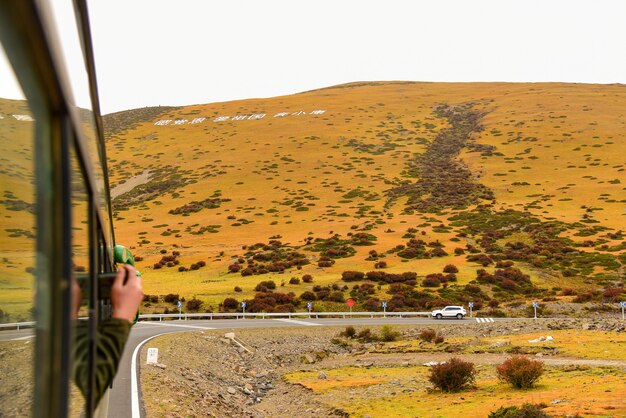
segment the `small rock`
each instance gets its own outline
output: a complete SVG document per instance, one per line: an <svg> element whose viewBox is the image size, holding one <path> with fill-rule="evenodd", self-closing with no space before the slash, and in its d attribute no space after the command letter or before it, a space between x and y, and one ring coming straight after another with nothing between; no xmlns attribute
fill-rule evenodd
<svg viewBox="0 0 626 418"><path fill-rule="evenodd" d="M318 379L325 380L327 379L327 374L322 371L321 370L318 374Z"/></svg>
<svg viewBox="0 0 626 418"><path fill-rule="evenodd" d="M566 400L556 399L552 401L551 400L551 404L559 404L564 402L568 402Z"/></svg>
<svg viewBox="0 0 626 418"><path fill-rule="evenodd" d="M237 390L236 389L232 387L228 387L227 390L228 393L232 395L236 394Z"/></svg>
<svg viewBox="0 0 626 418"><path fill-rule="evenodd" d="M159 363L154 363L153 365L156 367L163 369L166 369L167 366L165 364Z"/></svg>
<svg viewBox="0 0 626 418"><path fill-rule="evenodd" d="M441 362L433 361L429 361L431 362L424 363L423 366L430 367L441 364Z"/></svg>
<svg viewBox="0 0 626 418"><path fill-rule="evenodd" d="M545 355L542 353L536 353L536 355L534 356L538 357L542 357Z"/></svg>
<svg viewBox="0 0 626 418"><path fill-rule="evenodd" d="M316 357L309 353L310 354L305 354L303 358L303 362L308 364L312 364L316 362L317 361Z"/></svg>
<svg viewBox="0 0 626 418"><path fill-rule="evenodd" d="M555 339L551 336L547 336L545 340L546 341L552 341Z"/></svg>

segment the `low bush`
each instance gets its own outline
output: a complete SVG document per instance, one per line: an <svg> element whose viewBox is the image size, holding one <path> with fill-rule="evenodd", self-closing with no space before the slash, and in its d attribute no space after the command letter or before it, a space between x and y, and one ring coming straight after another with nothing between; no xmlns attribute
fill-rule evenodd
<svg viewBox="0 0 626 418"><path fill-rule="evenodd" d="M550 415L546 414L542 409L543 405L536 405L525 403L521 407L515 406L505 407L501 407L495 411L489 414L488 418L550 418Z"/></svg>
<svg viewBox="0 0 626 418"><path fill-rule="evenodd" d="M163 297L164 302L168 303L177 304L177 303L180 298L179 294L168 294Z"/></svg>
<svg viewBox="0 0 626 418"><path fill-rule="evenodd" d="M530 359L524 356L512 356L496 368L498 378L502 381L510 384L514 387L520 389L524 389L533 387L534 383L540 378L544 371L543 366L543 362Z"/></svg>
<svg viewBox="0 0 626 418"><path fill-rule="evenodd" d="M227 310L232 309L238 309L239 307L239 303L236 299L232 298L226 298L222 303L223 308Z"/></svg>
<svg viewBox="0 0 626 418"><path fill-rule="evenodd" d="M344 331L340 332L339 336L350 338L354 338L356 335L356 331L354 327L352 326L347 326Z"/></svg>
<svg viewBox="0 0 626 418"><path fill-rule="evenodd" d="M388 342L395 341L399 338L400 334L399 332L395 330L392 326L387 324L388 325L384 325L381 329L381 334L380 339L383 341Z"/></svg>
<svg viewBox="0 0 626 418"><path fill-rule="evenodd" d="M263 281L257 284L256 288L255 286L255 291L264 291L276 289L276 284L275 282L270 280L271 281Z"/></svg>
<svg viewBox="0 0 626 418"><path fill-rule="evenodd" d="M429 328L423 330L418 334L418 338L426 342L432 342L436 338L437 334L435 330Z"/></svg>
<svg viewBox="0 0 626 418"><path fill-rule="evenodd" d="M194 297L186 302L186 307L187 311L189 311L194 312L199 310L203 304L202 300L197 299Z"/></svg>
<svg viewBox="0 0 626 418"><path fill-rule="evenodd" d="M373 334L369 328L365 328L367 329L364 329L358 333L357 338L358 339L364 342L370 342L376 339L375 335Z"/></svg>
<svg viewBox="0 0 626 418"><path fill-rule="evenodd" d="M469 386L473 385L475 381L476 371L473 363L464 361L458 358L452 358L448 361L431 367L430 372L429 381L438 389L444 392L458 392Z"/></svg>
<svg viewBox="0 0 626 418"><path fill-rule="evenodd" d="M309 274L306 274L302 276L302 281L305 283L311 283L313 280L313 276Z"/></svg>

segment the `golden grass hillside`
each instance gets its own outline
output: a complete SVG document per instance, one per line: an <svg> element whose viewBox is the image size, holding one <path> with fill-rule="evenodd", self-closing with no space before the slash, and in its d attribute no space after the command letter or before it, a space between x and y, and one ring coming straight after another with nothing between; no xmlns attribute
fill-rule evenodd
<svg viewBox="0 0 626 418"><path fill-rule="evenodd" d="M623 284L625 206L626 90L623 85L381 82L348 84L288 96L171 108L146 108L106 116L107 149L114 202L117 241L133 248L145 273L145 293L195 296L214 309L226 297L253 298L255 286L262 280L273 280L297 295L316 286L347 285L340 280L343 271L371 272L383 260L382 270L390 274L416 272L417 290L441 301L459 301L468 283L476 284L477 270L485 267L471 253L492 257L491 269L497 261L509 260L542 291L517 288L520 295L557 296L563 288L602 292ZM420 286L425 275L440 273L449 263L457 267L456 281L435 291ZM267 270L261 251L275 262L284 260L285 252L297 251L310 263ZM355 253L331 257L332 266L318 267L328 247L350 245ZM383 281L359 301L389 299L389 282ZM478 298L487 303L495 290L484 282ZM289 284L290 277L300 278L310 273L313 283ZM257 267L250 276L241 276L251 258ZM419 255L398 256L412 244ZM442 248L447 255L431 256L435 247ZM231 264L239 264L242 271L228 272ZM525 244L529 254L518 254ZM180 272L180 267L199 269Z"/></svg>

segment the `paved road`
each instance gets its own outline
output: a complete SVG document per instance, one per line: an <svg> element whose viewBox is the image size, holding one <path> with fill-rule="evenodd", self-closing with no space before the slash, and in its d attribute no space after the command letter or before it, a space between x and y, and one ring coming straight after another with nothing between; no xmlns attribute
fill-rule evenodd
<svg viewBox="0 0 626 418"><path fill-rule="evenodd" d="M466 318L462 320L450 319L439 320L428 318L379 318L355 317L353 318L336 318L310 319L306 318L290 319L263 319L220 320L166 321L140 322L134 326L129 337L110 395L108 416L118 418L138 418L146 416L142 410L138 385L139 377L139 367L135 365L135 375L137 380L133 384L133 357L139 350L141 344L152 337L169 333L195 331L205 329L219 329L228 330L246 328L284 327L366 325L374 326L387 324L398 325L423 325L449 323L463 323L467 324L476 323L476 319ZM20 330L9 330L0 332L0 341L13 340L26 340L34 337L34 329L24 329ZM494 318L495 322L517 320L512 318ZM133 390L137 394L133 403Z"/></svg>
<svg viewBox="0 0 626 418"><path fill-rule="evenodd" d="M222 329L226 330L246 328L319 326L380 325L388 324L397 325L418 325L439 324L443 322L458 323L476 323L475 319L467 318L463 320L439 320L427 318L356 318L292 319L273 319L261 320L257 319L243 320L208 320L149 322L139 322L131 331L110 396L109 407L109 417L130 418L144 417L140 399L136 399L134 407L132 396L133 389L132 376L133 353L139 350L138 345L151 337L168 333L194 331L204 329ZM496 318L495 321L509 321L514 320L509 318L503 319ZM139 368L136 364L136 376L139 381Z"/></svg>

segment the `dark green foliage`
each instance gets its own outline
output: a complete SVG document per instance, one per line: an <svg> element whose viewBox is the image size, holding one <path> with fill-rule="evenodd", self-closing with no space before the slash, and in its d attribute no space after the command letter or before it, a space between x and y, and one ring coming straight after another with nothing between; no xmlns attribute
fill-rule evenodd
<svg viewBox="0 0 626 418"><path fill-rule="evenodd" d="M393 328L392 326L387 324L382 327L381 330L380 340L386 342L396 341L400 336L400 333Z"/></svg>
<svg viewBox="0 0 626 418"><path fill-rule="evenodd" d="M399 186L388 191L388 195L390 202L404 196L408 196L406 211L416 210L422 212L438 212L445 208L461 209L485 199L494 200L493 192L483 185L476 182L471 172L467 167L456 160L457 156L466 145L473 133L481 131L483 127L480 123L484 113L472 109L472 103L453 107L441 103L434 112L438 117L447 118L451 127L440 131L435 140L430 143L426 151L417 157L415 161L409 165L408 170L409 175L420 178L416 183Z"/></svg>
<svg viewBox="0 0 626 418"><path fill-rule="evenodd" d="M315 238L312 243L305 247L308 251L319 252L324 256L333 259L351 257L356 253L356 250L350 245L354 243L350 240L342 240L339 235L336 234L328 239L319 238Z"/></svg>
<svg viewBox="0 0 626 418"><path fill-rule="evenodd" d="M268 244L259 243L243 247L247 252L243 255L247 258L240 257L238 261L229 266L229 271L234 272L240 271L242 276L266 274L270 272L282 272L294 267L299 267L311 263L305 255L286 246L277 240L270 240ZM247 262L247 266L242 269L241 263Z"/></svg>
<svg viewBox="0 0 626 418"><path fill-rule="evenodd" d="M616 255L596 252L582 251L576 249L584 244L577 244L568 238L558 236L563 232L573 229L586 229L584 225L579 223L569 224L554 221L548 222L543 222L527 213L511 210L495 212L486 207L480 207L472 211L461 212L450 218L455 226L463 228L461 232L475 237L486 254L469 255L468 260L479 262L484 266L490 264L488 260L506 260L523 261L537 268L547 269L559 271L566 277L591 275L596 267L600 267L611 272L610 277L616 277L620 265ZM498 245L498 241L512 234L521 232L529 236L528 242L509 242L502 246Z"/></svg>
<svg viewBox="0 0 626 418"><path fill-rule="evenodd" d="M431 367L430 371L429 380L435 387L445 392L458 392L472 385L475 381L476 371L473 363L464 361L458 358L452 358L448 361Z"/></svg>
<svg viewBox="0 0 626 418"><path fill-rule="evenodd" d="M160 168L152 174L151 180L144 184L138 185L131 190L119 196L112 200L112 204L114 211L122 211L141 204L147 201L153 200L167 193L173 193L188 183L188 180L183 175L179 167L165 166Z"/></svg>
<svg viewBox="0 0 626 418"><path fill-rule="evenodd" d="M533 405L528 403L524 403L521 407L515 406L505 407L501 407L488 415L488 418L550 418L551 416L546 413L542 410L543 405Z"/></svg>
<svg viewBox="0 0 626 418"><path fill-rule="evenodd" d="M201 201L193 201L180 207L173 209L168 212L171 214L180 214L184 216L188 216L189 214L198 212L204 209L212 209L219 208L222 202L230 201L230 199L212 198L208 198Z"/></svg>

